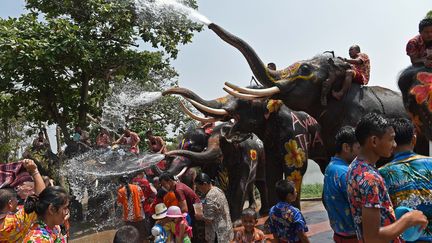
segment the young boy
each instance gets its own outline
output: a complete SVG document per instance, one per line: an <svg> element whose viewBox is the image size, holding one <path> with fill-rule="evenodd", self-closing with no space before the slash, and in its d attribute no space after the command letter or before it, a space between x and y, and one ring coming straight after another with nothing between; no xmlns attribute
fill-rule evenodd
<svg viewBox="0 0 432 243"><path fill-rule="evenodd" d="M242 211L241 220L243 227L242 229L236 231L235 233L234 242L237 243L265 243L266 239L266 238L263 232L255 227L258 221L256 211L250 208L248 208Z"/></svg>
<svg viewBox="0 0 432 243"><path fill-rule="evenodd" d="M382 157L386 158L390 157L396 145L395 140L395 132L391 125L382 115L374 113L369 113L362 118L356 127L355 134L360 146L360 151L358 156L350 165L347 174L347 179L348 183L347 190L351 213L353 217L357 236L360 242L392 242L396 243L403 242L398 236L409 227L419 225L421 229L425 228L428 221L421 211L414 210L403 215L400 219L396 221L392 204L383 179L375 167L375 163Z"/></svg>
<svg viewBox="0 0 432 243"><path fill-rule="evenodd" d="M297 194L294 183L291 181L285 180L281 180L276 183L276 193L280 201L274 206L270 209L269 216L269 226L270 230L273 234L274 238L279 240L279 242L284 243L301 243L310 243L305 233L308 231L305 220L299 209L291 205L290 203L296 201Z"/></svg>

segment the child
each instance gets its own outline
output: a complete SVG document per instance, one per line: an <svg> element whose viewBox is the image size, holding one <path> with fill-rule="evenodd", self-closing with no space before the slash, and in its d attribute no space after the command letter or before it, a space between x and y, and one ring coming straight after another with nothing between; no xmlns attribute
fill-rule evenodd
<svg viewBox="0 0 432 243"><path fill-rule="evenodd" d="M164 203L160 203L155 206L155 212L152 216L152 218L156 221L154 226L152 227L151 232L154 238L153 242L158 243L173 242L172 237L169 233L167 223L168 222L166 216L167 212L167 208Z"/></svg>
<svg viewBox="0 0 432 243"><path fill-rule="evenodd" d="M299 209L291 205L290 203L296 200L297 194L294 183L291 181L285 180L281 180L276 183L276 193L280 201L274 206L270 209L269 216L269 226L270 230L273 234L274 238L279 240L279 242L294 243L302 242L303 243L310 243L305 233L308 231L305 220Z"/></svg>
<svg viewBox="0 0 432 243"><path fill-rule="evenodd" d="M243 229L241 229L235 232L234 242L237 243L264 243L266 240L264 233L260 230L254 227L257 223L258 222L257 217L256 211L250 208L248 208L242 211L241 220L243 227Z"/></svg>
<svg viewBox="0 0 432 243"><path fill-rule="evenodd" d="M166 216L167 217L172 220L168 224L167 222L166 226L169 227L169 231L175 236L175 242L178 243L189 243L191 242L192 234L192 227L189 226L185 218L187 214L186 213L182 213L180 208L177 206L170 206L167 211Z"/></svg>

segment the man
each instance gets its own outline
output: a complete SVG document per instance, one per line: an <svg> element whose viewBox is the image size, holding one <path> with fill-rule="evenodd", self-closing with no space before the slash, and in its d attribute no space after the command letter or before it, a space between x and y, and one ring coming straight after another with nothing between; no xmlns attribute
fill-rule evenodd
<svg viewBox="0 0 432 243"><path fill-rule="evenodd" d="M355 128L348 126L346 126L341 128L335 137L336 149L336 154L331 160L325 171L323 194L323 200L334 234L333 238L336 243L354 243L358 242L355 231L354 221L351 214L347 194L347 185L346 176L349 164L353 161L358 154L360 149L360 146L355 136Z"/></svg>
<svg viewBox="0 0 432 243"><path fill-rule="evenodd" d="M351 69L347 69L345 73L345 79L343 83L340 91L336 92L337 91L332 91L332 95L338 100L342 99L351 86L353 81L361 85L367 85L369 81L370 69L370 61L368 55L364 53L361 53L360 47L358 45L354 45L349 48L349 53L350 59L339 57L338 58L351 65Z"/></svg>
<svg viewBox="0 0 432 243"><path fill-rule="evenodd" d="M17 198L17 194L11 189L0 189L0 242L21 242L34 222L37 220L37 216L34 212L29 214L25 213L24 208L17 208L18 201ZM27 171L32 176L34 183L34 190L36 195L38 195L45 189L45 185L43 180L38 170L36 165L33 160L25 159L21 162Z"/></svg>
<svg viewBox="0 0 432 243"><path fill-rule="evenodd" d="M32 144L32 148L34 151L38 151L48 149L50 145L48 141L44 136L44 134L42 131L38 133L38 137L37 138L33 140Z"/></svg>
<svg viewBox="0 0 432 243"><path fill-rule="evenodd" d="M276 64L272 62L270 63L268 63L267 66L268 69L276 71Z"/></svg>
<svg viewBox="0 0 432 243"><path fill-rule="evenodd" d="M199 198L195 192L189 187L183 183L175 180L174 176L166 172L160 175L159 180L163 188L167 189L169 191L173 191L178 201L178 205L183 213L187 213L188 215L187 219L190 224L193 228L196 220L195 217L195 212L193 206L193 204L201 202ZM198 215L199 218L203 215ZM195 235L195 230L194 228L194 233Z"/></svg>
<svg viewBox="0 0 432 243"><path fill-rule="evenodd" d="M424 214L420 211L414 210L403 215L400 219L396 220L392 204L383 179L375 167L375 163L382 157L386 158L390 157L396 144L394 140L395 133L391 125L382 115L374 113L369 113L362 118L358 124L355 131L356 137L360 145L360 151L358 156L350 165L347 174L348 187L347 188L349 204L354 221L357 236L360 242L394 242L398 243L403 241L398 236L411 226L420 226L421 230L425 228L428 222Z"/></svg>
<svg viewBox="0 0 432 243"><path fill-rule="evenodd" d="M155 153L163 153L167 152L165 143L163 139L161 137L157 136L153 136L152 131L147 131L145 135L148 140L147 143L150 150Z"/></svg>
<svg viewBox="0 0 432 243"><path fill-rule="evenodd" d="M72 138L74 142L80 143L87 147L91 146L91 143L89 133L81 128L80 126L76 126L75 129L75 131Z"/></svg>
<svg viewBox="0 0 432 243"><path fill-rule="evenodd" d="M123 135L116 141L115 140L114 144L127 145L131 146L130 147L130 152L132 153L139 154L139 146L140 139L137 133L131 131L127 128L125 128L124 131Z"/></svg>
<svg viewBox="0 0 432 243"><path fill-rule="evenodd" d="M432 18L426 18L421 20L419 24L419 34L410 40L409 41L406 46L406 53L410 58L412 65L416 65L421 66L423 65L427 67L432 67Z"/></svg>
<svg viewBox="0 0 432 243"><path fill-rule="evenodd" d="M416 143L416 136L414 131L414 127L411 121L403 118L392 120L392 125L395 131L395 140L397 144L395 151L393 160L378 170L384 179L394 207L404 206L422 211L426 215L429 220L428 225L419 240L426 242L432 242L432 158L419 155L413 152L414 147Z"/></svg>

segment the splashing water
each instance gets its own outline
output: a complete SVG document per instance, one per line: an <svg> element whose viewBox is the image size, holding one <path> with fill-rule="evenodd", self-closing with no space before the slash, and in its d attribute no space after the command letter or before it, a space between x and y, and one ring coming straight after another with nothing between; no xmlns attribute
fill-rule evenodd
<svg viewBox="0 0 432 243"><path fill-rule="evenodd" d="M172 11L183 14L189 18L190 20L204 24L208 25L212 22L208 18L192 8L187 6L179 1L171 0L157 0L153 1L145 0L135 0L135 8L141 13L151 14L156 17L163 18L164 14L173 15Z"/></svg>

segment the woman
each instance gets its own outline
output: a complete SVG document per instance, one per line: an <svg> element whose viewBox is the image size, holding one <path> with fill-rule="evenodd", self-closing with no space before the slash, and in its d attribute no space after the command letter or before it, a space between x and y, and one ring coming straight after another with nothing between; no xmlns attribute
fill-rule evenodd
<svg viewBox="0 0 432 243"><path fill-rule="evenodd" d="M122 176L119 180L122 185L117 192L117 202L123 206L123 220L125 224L133 226L139 230L140 234L140 240L143 241L149 233L150 229L147 229L144 220L145 216L144 215L143 205L141 204L145 201L144 195L141 189L138 185L130 184L128 176Z"/></svg>
<svg viewBox="0 0 432 243"><path fill-rule="evenodd" d="M63 188L56 186L46 188L40 193L39 197L33 196L27 198L24 207L25 212L28 214L35 212L37 216L37 219L25 237L23 242L30 243L34 242L58 243L67 242L66 236L61 234L61 230L59 225L63 224L65 220L69 218L69 195Z"/></svg>
<svg viewBox="0 0 432 243"><path fill-rule="evenodd" d="M197 215L197 219L204 220L205 222L205 237L206 241L211 243L216 242L223 243L230 242L233 238L233 232L229 209L227 200L222 190L212 185L212 181L208 175L204 173L199 173L195 179L196 189L205 195L205 199L203 203L203 216L201 217Z"/></svg>

